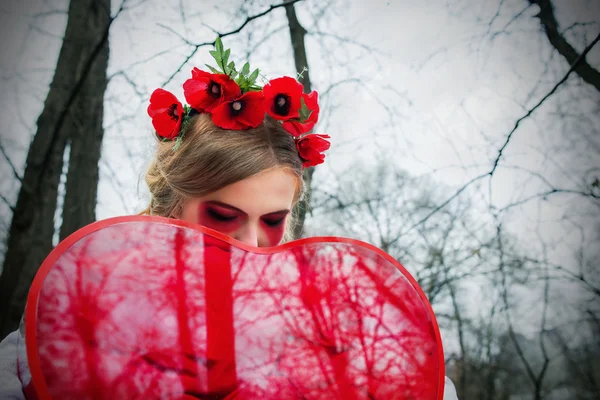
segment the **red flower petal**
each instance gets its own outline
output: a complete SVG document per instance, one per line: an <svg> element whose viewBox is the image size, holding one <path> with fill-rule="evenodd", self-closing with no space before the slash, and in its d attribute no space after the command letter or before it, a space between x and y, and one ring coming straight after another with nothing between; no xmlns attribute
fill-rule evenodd
<svg viewBox="0 0 600 400"><path fill-rule="evenodd" d="M158 135L166 139L171 140L177 137L180 131L182 122L181 118L175 120L165 112L160 114L156 114L152 119L152 123Z"/></svg>
<svg viewBox="0 0 600 400"><path fill-rule="evenodd" d="M240 97L230 101L225 102L213 109L212 114L212 119L214 124L224 129L238 130L258 127L264 121L265 111L264 97L262 92L248 92ZM239 104L239 110L233 108Z"/></svg>
<svg viewBox="0 0 600 400"><path fill-rule="evenodd" d="M169 92L160 88L155 90L152 94L150 98L150 104L147 111L151 118L155 113L160 112L164 112L174 104L180 104L176 96Z"/></svg>
<svg viewBox="0 0 600 400"><path fill-rule="evenodd" d="M307 107L311 112L309 116L304 122L299 119L291 119L284 122L283 127L295 137L297 137L313 129L317 122L320 110L318 103L318 94L315 90L308 94L301 94Z"/></svg>
<svg viewBox="0 0 600 400"><path fill-rule="evenodd" d="M283 128L287 130L292 136L297 137L301 136L304 133L308 132L313 127L307 128L305 124L303 124L296 120L291 120L283 122Z"/></svg>
<svg viewBox="0 0 600 400"><path fill-rule="evenodd" d="M241 95L241 90L235 81L232 80L228 75L222 74L213 74L194 68L192 71L192 78L187 80L183 85L184 93L186 100L190 106L200 112L204 111L209 112L219 105L223 102L237 97Z"/></svg>
<svg viewBox="0 0 600 400"><path fill-rule="evenodd" d="M324 162L325 154L320 154L330 148L329 135L311 134L299 139L296 144L299 154L299 155L303 162L303 167L305 168L318 165Z"/></svg>
<svg viewBox="0 0 600 400"><path fill-rule="evenodd" d="M179 135L184 110L182 105L173 94L163 89L158 88L152 93L147 111L149 115L152 119L152 123L158 135L167 139L173 139Z"/></svg>
<svg viewBox="0 0 600 400"><path fill-rule="evenodd" d="M223 74L218 74L214 76L216 80L221 86L223 96L223 100L226 101L231 100L238 97L242 94L241 90L237 83L227 75Z"/></svg>
<svg viewBox="0 0 600 400"><path fill-rule="evenodd" d="M274 118L280 120L285 120L293 118L299 118L298 112L300 108L301 104L300 100L303 93L303 87L296 79L289 77L281 77L270 81L263 89L268 114Z"/></svg>
<svg viewBox="0 0 600 400"><path fill-rule="evenodd" d="M303 94L303 98L307 107L311 112L309 118L302 123L309 125L311 130L318 121L318 118L320 110L318 103L318 93L315 91L313 91L309 94Z"/></svg>

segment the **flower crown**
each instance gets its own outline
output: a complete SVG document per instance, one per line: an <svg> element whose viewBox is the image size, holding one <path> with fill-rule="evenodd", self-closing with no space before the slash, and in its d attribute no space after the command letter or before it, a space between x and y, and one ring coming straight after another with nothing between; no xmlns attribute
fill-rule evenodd
<svg viewBox="0 0 600 400"><path fill-rule="evenodd" d="M193 67L192 77L183 84L184 95L189 105L184 105L171 93L163 89L157 89L152 93L147 111L159 138L165 141L176 141L175 150L180 144L191 117L198 113L209 113L215 126L229 130L243 130L257 127L264 121L265 113L281 122L283 126L295 139L296 146L304 168L323 163L325 157L322 153L330 147L329 135L307 134L317 123L319 113L318 94L315 90L308 94L303 93L303 86L294 78L287 76L270 80L262 87L255 83L260 74L258 68L251 72L249 64L245 63L241 71L237 71L233 61L229 61L230 49L224 50L221 40L217 37L214 50L210 51L217 64L218 68L207 65L211 73Z"/></svg>

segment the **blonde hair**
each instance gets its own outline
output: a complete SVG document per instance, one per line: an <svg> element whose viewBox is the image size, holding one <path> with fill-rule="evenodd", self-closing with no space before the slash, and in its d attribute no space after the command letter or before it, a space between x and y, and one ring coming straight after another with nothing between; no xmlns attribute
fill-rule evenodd
<svg viewBox="0 0 600 400"><path fill-rule="evenodd" d="M175 141L166 142L158 140L156 153L147 171L145 179L151 194L150 205L139 214L146 214L167 217L177 217L185 200L190 198L203 196L224 187L269 169L283 167L297 177L297 182L294 204L299 201L303 193L302 166L292 135L285 130L280 123L267 115L263 123L257 128L245 130L225 130L214 125L209 114L200 114L193 117L188 124L179 148L174 151ZM284 241L289 239L296 218L292 215L288 223Z"/></svg>

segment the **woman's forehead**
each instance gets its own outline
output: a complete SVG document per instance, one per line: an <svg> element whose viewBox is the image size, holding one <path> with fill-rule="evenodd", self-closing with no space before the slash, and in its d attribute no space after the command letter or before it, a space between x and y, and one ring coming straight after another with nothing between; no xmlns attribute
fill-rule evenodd
<svg viewBox="0 0 600 400"><path fill-rule="evenodd" d="M283 168L273 168L229 185L198 199L201 202L213 201L222 203L236 208L249 215L260 215L288 209L292 207L296 191L297 183L297 178L291 173Z"/></svg>

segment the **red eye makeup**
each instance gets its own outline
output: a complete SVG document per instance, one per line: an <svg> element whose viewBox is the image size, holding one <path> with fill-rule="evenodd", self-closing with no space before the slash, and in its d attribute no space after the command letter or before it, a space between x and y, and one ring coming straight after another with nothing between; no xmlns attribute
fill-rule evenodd
<svg viewBox="0 0 600 400"><path fill-rule="evenodd" d="M237 209L218 202L205 202L200 204L198 211L198 223L209 228L228 234L240 228L247 218L246 214Z"/></svg>
<svg viewBox="0 0 600 400"><path fill-rule="evenodd" d="M285 221L286 217L289 212L286 210L284 211L280 211L266 215L261 217L261 221L266 225L270 227L274 227L284 223L283 222Z"/></svg>
<svg viewBox="0 0 600 400"><path fill-rule="evenodd" d="M280 243L283 237L285 230L285 221L287 216L289 212L288 210L284 210L262 216L261 219L261 224L268 242L267 245L270 246L274 246Z"/></svg>
<svg viewBox="0 0 600 400"><path fill-rule="evenodd" d="M198 210L198 223L204 226L235 237L236 231L240 229L248 223L249 217L245 212L228 204L216 201L208 201L200 204ZM284 235L286 218L290 210L281 210L275 212L263 215L259 217L259 246L274 246L280 243Z"/></svg>

